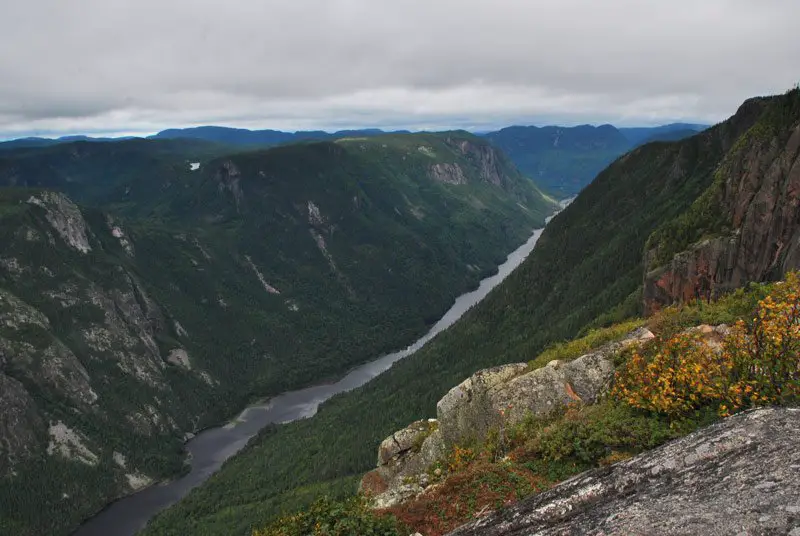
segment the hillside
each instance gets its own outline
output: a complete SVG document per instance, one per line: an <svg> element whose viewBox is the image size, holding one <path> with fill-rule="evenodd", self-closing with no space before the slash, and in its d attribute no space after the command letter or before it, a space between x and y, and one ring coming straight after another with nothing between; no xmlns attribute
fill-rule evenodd
<svg viewBox="0 0 800 536"><path fill-rule="evenodd" d="M618 130L629 140L632 145L637 146L654 140L673 141L686 137L681 134L696 133L707 129L711 125L702 124L680 123L672 123L670 124L653 127L622 127Z"/></svg>
<svg viewBox="0 0 800 536"><path fill-rule="evenodd" d="M656 127L616 128L612 125L564 127L552 126L545 127L523 126L514 126L485 134L486 138L506 153L524 174L531 178L543 188L559 198L572 197L588 184L615 159L637 146L656 141L676 141L691 136L704 129L705 125L694 125L678 123Z"/></svg>
<svg viewBox="0 0 800 536"><path fill-rule="evenodd" d="M384 135L388 133L378 129L367 129L343 130L334 132L316 131L303 131L289 132L266 129L262 130L254 130L216 126L201 126L203 127L181 128L164 130L150 137L152 139L197 139L230 145L245 146L261 146L261 147L314 140L331 140L352 137L368 137ZM407 134L407 131L396 131L391 134Z"/></svg>
<svg viewBox="0 0 800 536"><path fill-rule="evenodd" d="M574 195L615 159L631 147L631 143L614 126L606 125L598 127L584 125L576 127L556 127L514 126L486 134L485 137L507 154L522 172L548 191L560 198L565 198Z"/></svg>
<svg viewBox="0 0 800 536"><path fill-rule="evenodd" d="M230 416L248 401L336 375L379 354L407 345L446 310L457 295L477 284L555 208L493 148L464 132L438 135L402 135L300 145L249 153L219 154L217 145L202 155L182 142L137 140L101 144L77 143L3 153L0 163L0 221L0 381L0 493L2 534L62 534L113 498L183 471L182 441L186 434ZM76 205L64 191L86 204Z"/></svg>
<svg viewBox="0 0 800 536"><path fill-rule="evenodd" d="M426 347L359 390L331 399L314 418L268 430L203 486L178 505L159 516L145 534L249 534L253 527L264 526L282 511L298 509L323 493L338 496L352 494L361 475L374 466L376 448L384 438L414 421L435 415L437 401L476 370L501 364L527 362L556 341L570 339L593 326L604 326L642 313L642 284L646 263L644 252L651 234L681 217L715 184L715 173L730 155L751 146L755 126L765 123L775 127L780 140L800 121L795 105L797 90L784 96L748 100L732 118L698 135L677 142L647 144L618 159L597 177L547 228L536 248L525 263L479 305ZM772 143L774 162L793 158L785 145ZM739 179L737 168L724 168L732 185ZM782 275L777 271L762 274L763 278ZM744 248L738 250L746 259L751 250Z"/></svg>
<svg viewBox="0 0 800 536"><path fill-rule="evenodd" d="M133 139L114 142L80 141L17 148L0 151L0 187L39 188L58 190L72 197L75 201L91 205L105 205L119 190L148 181L148 186L158 188L149 192L148 198L157 198L159 190L178 177L192 177L190 163L203 162L233 152L230 147L200 140L167 140L157 141Z"/></svg>

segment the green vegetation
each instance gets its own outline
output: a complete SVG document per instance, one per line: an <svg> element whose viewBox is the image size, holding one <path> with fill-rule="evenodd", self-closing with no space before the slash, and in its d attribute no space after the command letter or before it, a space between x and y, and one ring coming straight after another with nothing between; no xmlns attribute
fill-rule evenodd
<svg viewBox="0 0 800 536"><path fill-rule="evenodd" d="M394 536L401 533L401 529L395 519L389 516L380 516L370 509L367 501L359 497L354 497L345 501L337 502L332 502L326 499L320 499L309 507L306 511L282 518L263 530L257 530L253 532L253 536L350 536L354 535L373 536Z"/></svg>
<svg viewBox="0 0 800 536"><path fill-rule="evenodd" d="M527 127L519 126L509 127L486 135L487 139L504 151L525 175L529 177L547 191L560 198L566 198L576 194L589 183L607 166L614 160L634 146L619 130L610 125L598 127L584 125L575 127Z"/></svg>
<svg viewBox="0 0 800 536"><path fill-rule="evenodd" d="M130 491L126 475L134 472L159 480L183 472L182 433L223 421L249 401L337 375L355 365L407 344L428 329L462 292L474 287L555 208L503 157L478 138L457 132L438 135L400 135L307 144L219 157L220 147L177 140L65 144L0 154L0 184L45 187L76 193L90 208L81 209L90 251L82 253L67 244L51 222L53 206L28 202L46 195L37 189L0 189L0 288L44 320L44 327L23 320L13 301L0 301L0 313L13 320L0 331L0 373L30 397L11 400L10 408L24 408L10 430L0 421L0 439L30 433L31 441L0 460L0 502L4 505L0 527L16 534L62 534L114 497ZM73 430L98 461L97 466L47 455L48 425L60 421ZM438 182L428 174L432 165L458 165L465 185ZM310 501L318 492L311 479L306 485L285 490L294 501ZM354 470L335 475L325 489L352 490ZM192 369L166 360L175 348L186 350ZM187 163L196 157L203 165L192 172ZM58 352L59 360L44 358L44 350ZM89 387L97 394L97 403L88 400ZM69 225L81 223L77 213Z"/></svg>
<svg viewBox="0 0 800 536"><path fill-rule="evenodd" d="M247 534L250 526L265 526L279 514L294 511L310 503L311 497L301 499L291 490L313 486L319 494L329 493L332 498L345 496L345 490L333 486L344 478L363 474L374 466L376 446L388 435L414 421L434 415L436 403L449 389L477 370L501 364L530 361L551 344L572 339L585 329L603 327L619 319L639 316L644 247L651 232L684 212L713 182L713 173L725 155L725 150L759 118L749 117L733 119L697 136L675 143L656 143L641 147L612 164L548 225L532 255L508 279L452 327L419 351L360 389L334 398L322 406L316 417L272 429L253 440L246 450L180 503L157 517L145 534L162 536L190 532L202 536L217 534Z"/></svg>
<svg viewBox="0 0 800 536"><path fill-rule="evenodd" d="M800 363L800 278L797 273L790 273L783 284L771 286L767 295L750 314L736 320L715 348L705 342L703 333L680 332L641 352L635 352L619 372L613 394L632 407L678 419L708 408L716 409L721 415L760 405L796 404L800 399L800 379L797 374Z"/></svg>
<svg viewBox="0 0 800 536"><path fill-rule="evenodd" d="M553 360L570 360L578 357L604 344L621 339L624 335L645 324L645 320L635 319L605 328L590 330L588 334L568 342L561 342L550 346L533 360L529 361L529 368L534 369L540 368Z"/></svg>
<svg viewBox="0 0 800 536"><path fill-rule="evenodd" d="M618 379L609 396L594 405L572 404L543 417L530 417L507 430L506 441L499 444L491 434L484 444L452 448L446 463L437 464L440 471L429 474L439 485L412 501L385 511L414 531L440 536L489 509L497 509L588 469L614 463L682 436L733 412L749 407L772 404L797 404L797 371L800 340L800 280L796 274L789 274L785 284L753 285L715 302L711 307L693 304L660 312L649 321L659 336L638 351L627 350L620 353ZM671 332L677 326L701 317L713 321L737 317L735 327L717 353L696 334ZM632 326L614 326L622 335ZM754 337L763 344L753 346ZM748 310L744 304L758 304Z"/></svg>
<svg viewBox="0 0 800 536"><path fill-rule="evenodd" d="M649 265L654 268L663 265L670 261L675 254L685 250L692 244L706 238L728 235L733 226L733 201L734 186L726 183L735 162L743 161L747 155L768 154L776 145L781 146L786 142L791 133L790 126L800 115L800 90L792 89L785 96L766 99L764 112L756 123L751 126L736 142L714 173L714 180L704 192L692 204L687 211L658 228L649 239L646 248L653 253ZM726 194L726 186L731 190Z"/></svg>

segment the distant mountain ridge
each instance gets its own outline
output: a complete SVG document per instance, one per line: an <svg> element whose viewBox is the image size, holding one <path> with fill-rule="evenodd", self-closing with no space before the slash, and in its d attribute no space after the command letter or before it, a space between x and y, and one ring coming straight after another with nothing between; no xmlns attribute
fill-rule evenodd
<svg viewBox="0 0 800 536"><path fill-rule="evenodd" d="M639 145L652 139L660 139L672 137L672 140L683 139L675 136L682 131L683 133L692 132L696 133L707 129L711 125L704 124L682 123L673 123L654 127L627 127L619 128L619 130L629 141L635 145Z"/></svg>
<svg viewBox="0 0 800 536"><path fill-rule="evenodd" d="M597 126L583 125L572 127L549 126L545 127L527 126L513 126L482 135L507 154L522 172L556 197L565 198L576 194L594 179L601 171L618 157L637 146L653 141L676 141L695 134L707 126L679 123L655 127L617 128L609 124Z"/></svg>
<svg viewBox="0 0 800 536"><path fill-rule="evenodd" d="M154 139L197 138L232 145L251 145L255 146L276 145L300 141L337 139L349 137L368 137L386 134L405 134L410 132L406 130L386 131L376 128L348 130L342 130L334 132L318 131L303 131L289 132L269 129L261 130L254 130L216 126L202 126L198 127L168 129L148 137Z"/></svg>
<svg viewBox="0 0 800 536"><path fill-rule="evenodd" d="M683 123L675 123L653 127L618 128L609 124L597 126L581 125L572 127L552 126L510 126L497 131L478 134L506 153L521 172L557 198L571 197L592 181L607 165L626 152L641 145L656 141L678 141L705 129L707 125ZM256 130L218 126L201 126L197 127L167 129L145 138L149 140L195 140L226 147L227 151L259 148L303 142L372 137L389 134L409 134L407 130L387 132L378 128L343 130L328 132L319 130L290 132L270 129ZM58 139L38 138L26 138L0 143L0 154L11 149L51 146L75 141L96 142L123 141L131 138L94 138L86 136L67 136Z"/></svg>

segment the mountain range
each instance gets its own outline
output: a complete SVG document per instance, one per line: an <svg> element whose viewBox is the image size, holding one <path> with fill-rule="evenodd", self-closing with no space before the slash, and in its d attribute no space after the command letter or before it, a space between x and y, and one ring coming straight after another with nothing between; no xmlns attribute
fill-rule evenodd
<svg viewBox="0 0 800 536"><path fill-rule="evenodd" d="M566 127L552 126L547 127L515 126L481 134L506 153L521 171L547 191L560 198L566 198L575 194L588 183L606 166L618 156L639 145L656 141L673 141L694 135L708 126L697 124L675 123L656 127L618 128L611 125ZM214 126L164 130L148 138L160 140L193 139L226 146L251 148L272 146L305 141L377 136L388 133L378 129L343 130L335 132L313 131L288 132L273 130L253 130ZM71 136L57 139L27 138L0 143L0 150L22 147L37 147L77 141L114 141L114 138L91 138L84 136ZM400 134L408 131L395 131Z"/></svg>
<svg viewBox="0 0 800 536"><path fill-rule="evenodd" d="M67 534L76 524L115 498L185 471L182 444L189 435L230 416L247 402L335 376L372 357L405 346L427 330L460 293L474 287L557 208L496 149L466 132L349 138L244 151L200 140L128 140L104 143L82 141L4 151L0 157L0 445L0 534Z"/></svg>
<svg viewBox="0 0 800 536"><path fill-rule="evenodd" d="M568 128L553 126L548 127L514 126L485 134L488 139L507 154L522 172L547 191L560 198L571 197L592 181L604 168L621 155L642 144L659 141L676 141L695 134L708 126L676 123L652 128L617 128L611 125L592 126L585 125Z"/></svg>
<svg viewBox="0 0 800 536"><path fill-rule="evenodd" d="M373 468L379 444L378 463L404 451L391 445L410 436L409 453L423 452L434 426L424 425L424 435L401 435L441 411L444 398L460 391L468 402L480 405L498 384L486 383L495 371L515 369L517 375L544 367L552 359L571 359L646 322L640 316L664 310L649 326L668 337L706 321L722 325L747 318L769 288L757 285L720 299L748 283L777 280L800 265L796 246L800 225L796 196L800 153L800 90L780 96L747 100L730 119L688 139L643 145L614 161L548 225L530 257L486 299L428 345L364 387L326 402L315 417L264 431L246 450L177 506L159 515L143 534L247 534L285 512L299 512L282 520L287 535L307 519L363 520L365 528L379 523L356 503L319 503L309 511L315 496L345 497L353 493L364 473ZM444 461L427 469L426 480L450 473L454 479L439 483L418 502L389 511L429 529L451 514L465 522L480 509L477 491L493 485L512 490L487 503L482 511L504 508L505 497L519 498L598 464L610 464L672 438L719 418L715 407L704 407L672 423L656 411L629 410L625 405L581 405L562 420L531 421L529 449L546 458L513 465L513 458L491 466L494 455L470 462L480 444L454 445ZM556 396L568 402L580 401L581 385L577 384ZM494 517L493 533L502 533L502 512ZM670 309L669 304L695 302L694 307ZM750 467L760 462L751 457L741 461ZM408 475L404 483L411 486L419 475ZM383 525L386 534L407 534ZM626 453L615 452L609 444L619 445ZM558 502L540 507L558 510ZM497 434L486 449L499 444Z"/></svg>
<svg viewBox="0 0 800 536"><path fill-rule="evenodd" d="M441 534L486 513L493 533L502 533L502 509L587 469L624 473L626 459L721 419L732 409L700 388L684 413L641 392L589 391L588 384L648 384L640 372L655 370L663 356L694 356L695 343L729 345L785 300L797 302L791 271L800 268L799 230L800 89L746 101L730 119L707 129L678 124L654 131L603 127L513 127L479 137L466 132L385 134L370 132L320 140L263 141L270 149L221 139L252 139L249 133L200 129L209 139L174 138L93 143L88 140L6 149L0 155L0 433L0 534L65 534L112 499L184 472L182 441L201 428L221 422L250 401L336 376L377 355L407 345L434 323L460 292L472 288L558 207L553 197L578 196L548 224L528 259L484 300L431 342L363 387L330 399L312 418L266 428L209 480L151 522L143 535L305 534L324 519L345 527L380 527L380 535ZM504 425L504 418L539 396L550 400L551 410ZM357 490L402 493L375 514L367 498L353 497ZM770 370L794 383L792 367L748 363L748 375ZM713 363L688 363L686 385L696 385ZM411 460L418 465L388 482L385 467ZM795 403L789 394L753 399L752 405ZM500 391L513 393L515 404L493 405ZM679 359L660 372L663 379L686 366ZM280 138L268 130L262 140Z"/></svg>

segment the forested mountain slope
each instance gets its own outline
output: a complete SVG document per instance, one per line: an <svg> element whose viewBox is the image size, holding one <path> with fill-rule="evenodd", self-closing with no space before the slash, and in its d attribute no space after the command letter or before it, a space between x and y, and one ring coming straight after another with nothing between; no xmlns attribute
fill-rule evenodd
<svg viewBox="0 0 800 536"><path fill-rule="evenodd" d="M693 135L707 127L703 125L672 124L657 127L617 128L611 125L593 126L557 127L513 126L485 134L491 142L508 154L521 171L547 190L560 198L574 196L614 160L626 152L638 146L654 141L676 141Z"/></svg>
<svg viewBox="0 0 800 536"><path fill-rule="evenodd" d="M159 188L180 176L189 175L191 162L200 162L233 152L230 147L201 140L153 140L131 139L116 142L80 141L42 146L21 147L0 151L0 186L5 187L54 189L65 193L78 202L94 205L104 204L119 189L145 181L154 189L150 191L150 197L158 196Z"/></svg>
<svg viewBox="0 0 800 536"><path fill-rule="evenodd" d="M550 343L573 337L590 326L603 325L641 313L646 242L653 232L684 214L715 181L715 173L729 154L748 144L752 127L777 115L781 125L796 125L799 118L785 115L786 103L797 97L796 91L783 96L748 100L730 120L685 140L644 145L617 160L597 177L565 211L552 220L529 259L476 308L418 352L359 390L337 397L322 407L316 417L266 431L216 475L177 506L160 515L144 534L247 534L283 510L297 508L321 493L352 494L358 477L373 466L376 446L388 435L412 422L435 414L435 404L449 389L480 368L532 359Z"/></svg>
<svg viewBox="0 0 800 536"><path fill-rule="evenodd" d="M573 127L549 126L545 127L525 126L512 126L484 135L494 144L508 154L521 171L556 196L563 198L574 195L587 184L603 169L616 158L631 148L631 143L621 132L611 125L594 126L584 125Z"/></svg>
<svg viewBox="0 0 800 536"><path fill-rule="evenodd" d="M153 139L197 139L239 146L259 146L263 147L309 140L330 140L351 137L369 137L389 134L408 133L408 131L401 131L385 132L379 129L365 129L345 130L333 132L317 131L303 131L289 132L274 130L254 130L217 126L203 126L199 127L168 129L149 137Z"/></svg>
<svg viewBox="0 0 800 536"><path fill-rule="evenodd" d="M456 295L477 284L513 247L523 242L555 207L495 149L466 133L343 140L221 156L214 145L197 168L191 159L203 156L181 142L142 141L96 144L77 143L5 153L0 161L0 180L9 187L0 190L0 454L0 534L61 534L112 498L183 470L181 444L185 434L229 416L247 401L338 374L356 364L412 341L447 309ZM53 189L74 193L86 207Z"/></svg>

